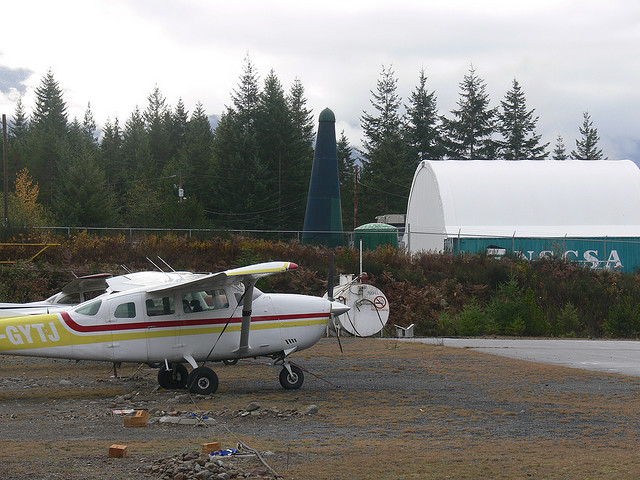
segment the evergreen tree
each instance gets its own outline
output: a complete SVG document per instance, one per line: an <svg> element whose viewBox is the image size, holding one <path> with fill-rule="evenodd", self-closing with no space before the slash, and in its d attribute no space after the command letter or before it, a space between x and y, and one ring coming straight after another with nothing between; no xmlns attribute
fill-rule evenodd
<svg viewBox="0 0 640 480"><path fill-rule="evenodd" d="M36 98L31 121L31 131L29 137L28 154L26 158L26 165L36 181L40 186L40 191L44 202L50 204L53 198L54 186L59 179L58 171L61 154L60 149L68 134L67 106L63 99L62 92L50 69L35 92Z"/></svg>
<svg viewBox="0 0 640 480"><path fill-rule="evenodd" d="M98 140L96 134L96 125L95 120L93 114L91 110L90 103L88 103L87 108L84 115L82 126L83 130L96 144Z"/></svg>
<svg viewBox="0 0 640 480"><path fill-rule="evenodd" d="M32 117L32 122L35 127L46 129L60 135L66 134L68 125L67 116L67 106L63 99L62 92L57 81L55 79L51 70L49 70L43 79L39 87L35 90L36 100L34 111Z"/></svg>
<svg viewBox="0 0 640 480"><path fill-rule="evenodd" d="M207 226L205 220L205 211L195 195L188 188L184 189L187 185L183 180L184 195L180 198L179 194L180 178L189 166L185 156L179 155L170 160L167 164L153 198L158 202L157 223L164 228L202 228ZM180 172L177 177L174 172Z"/></svg>
<svg viewBox="0 0 640 480"><path fill-rule="evenodd" d="M527 111L525 96L518 82L514 78L511 90L506 93L505 100L501 101L501 108L497 115L499 121L498 128L504 140L499 143L503 158L510 160L530 159L535 160L546 158L549 153L545 151L549 144L540 144L541 135L536 135L535 130L538 117L534 115L534 109Z"/></svg>
<svg viewBox="0 0 640 480"><path fill-rule="evenodd" d="M306 190L304 184L309 182L302 179L301 162L297 155L297 151L290 149L296 139L294 127L282 86L274 71L272 69L265 79L264 87L261 93L256 126L259 148L259 156L262 164L266 169L269 175L265 179L266 185L274 194L270 198L265 198L263 205L273 209L271 216L275 221L267 225L271 228L284 229L299 227L304 219L304 204Z"/></svg>
<svg viewBox="0 0 640 480"><path fill-rule="evenodd" d="M27 115L22 102L22 97L19 97L17 101L15 111L10 123L8 130L8 178L10 180L16 176L17 172L24 168L27 163L29 135L30 126Z"/></svg>
<svg viewBox="0 0 640 480"><path fill-rule="evenodd" d="M207 205L211 196L213 182L210 171L212 158L214 137L209 120L201 103L197 103L195 108L188 122L183 145L179 153L178 157L185 166L183 180L184 188L187 196L196 199L201 205Z"/></svg>
<svg viewBox="0 0 640 480"><path fill-rule="evenodd" d="M453 119L442 118L446 138L447 154L448 158L465 160L472 159L494 159L497 152L496 142L492 139L495 129L495 122L496 110L488 107L490 101L485 82L476 73L472 66L460 85L461 92L457 110L452 110Z"/></svg>
<svg viewBox="0 0 640 480"><path fill-rule="evenodd" d="M147 182L139 181L134 183L132 188L128 190L125 196L125 211L124 220L127 225L143 228L158 228L163 227L163 211L166 206L164 196L158 187L157 183L152 184Z"/></svg>
<svg viewBox="0 0 640 480"><path fill-rule="evenodd" d="M167 124L170 120L170 113L166 101L159 88L155 86L154 91L148 96L148 105L143 115L148 138L148 142L153 162L153 167L152 172L156 175L160 175L169 159L169 150L168 131Z"/></svg>
<svg viewBox="0 0 640 480"><path fill-rule="evenodd" d="M401 100L397 93L397 81L391 68L383 68L381 76L377 83L377 90L372 93L371 103L377 113L372 115L364 111L361 122L365 137L363 141L363 165L360 186L359 218L369 222L374 221L375 215L406 211L406 203L415 166L409 157L406 144L401 135L402 117L399 111Z"/></svg>
<svg viewBox="0 0 640 480"><path fill-rule="evenodd" d="M80 123L76 121L71 125L71 135L62 152L60 166L60 181L57 185L53 203L56 216L61 224L70 226L91 227L97 227L116 226L118 218L118 209L115 197L106 180L106 176L98 161L98 147L93 138Z"/></svg>
<svg viewBox="0 0 640 480"><path fill-rule="evenodd" d="M29 121L22 101L22 97L19 97L16 103L16 107L8 130L10 141L19 142L26 142L29 128Z"/></svg>
<svg viewBox="0 0 640 480"><path fill-rule="evenodd" d="M168 113L167 120L168 152L168 158L170 159L176 156L178 153L185 145L189 120L189 116L187 111L181 98L180 98L174 110Z"/></svg>
<svg viewBox="0 0 640 480"><path fill-rule="evenodd" d="M245 59L245 63L238 87L232 94L233 109L236 123L240 129L239 135L245 138L247 142L251 140L255 141L255 124L259 101L260 92L259 83L259 79L254 67L248 55Z"/></svg>
<svg viewBox="0 0 640 480"><path fill-rule="evenodd" d="M407 122L404 135L409 147L412 158L415 163L428 159L441 159L444 154L437 110L437 103L435 92L428 92L426 85L427 78L424 69L421 68L418 87L410 94L407 110Z"/></svg>
<svg viewBox="0 0 640 480"><path fill-rule="evenodd" d="M603 159L603 154L602 150L598 148L598 142L600 139L597 130L594 126L589 113L585 111L583 114L583 123L581 127L579 127L579 131L583 138L576 140L576 150L571 150L571 156L573 159L588 160L598 160Z"/></svg>
<svg viewBox="0 0 640 480"><path fill-rule="evenodd" d="M264 180L273 177L273 172L268 171L259 154L256 124L259 110L260 90L258 84L258 78L252 63L247 56L238 87L232 94L233 105L227 108L222 114L214 135L211 171L212 188L209 202L204 206L217 225L233 228L261 228L266 226L268 216L278 212L272 207L270 190Z"/></svg>
<svg viewBox="0 0 640 480"><path fill-rule="evenodd" d="M296 78L287 97L287 102L291 116L291 120L297 137L300 141L308 147L313 143L315 135L314 130L313 116L311 111L306 106L306 99L303 85L300 80Z"/></svg>
<svg viewBox="0 0 640 480"><path fill-rule="evenodd" d="M159 174L156 173L156 166L153 159L144 120L140 111L137 106L125 124L122 135L121 160L123 168L116 172L119 191L123 192L120 201L123 206L122 215L128 225L139 226L150 226L145 223L137 223L141 218L158 219L158 213L155 207L155 197L158 191Z"/></svg>
<svg viewBox="0 0 640 480"><path fill-rule="evenodd" d="M566 160L568 157L565 146L563 137L559 134L556 139L556 143L553 150L552 154L552 158L556 160Z"/></svg>
<svg viewBox="0 0 640 480"><path fill-rule="evenodd" d="M381 145L384 139L390 136L400 136L402 121L402 117L399 112L399 108L401 104L401 99L397 93L397 78L395 78L392 67L387 68L383 67L381 75L377 82L377 87L376 91L370 91L372 98L370 102L376 112L372 114L364 112L361 118L361 126L364 132L363 149L362 153L368 160Z"/></svg>
<svg viewBox="0 0 640 480"><path fill-rule="evenodd" d="M143 117L137 106L125 124L122 141L123 169L122 176L128 181L136 179L148 179L157 178L155 166ZM125 187L129 188L129 184Z"/></svg>
<svg viewBox="0 0 640 480"><path fill-rule="evenodd" d="M343 130L337 142L337 151L338 167L340 186L343 226L343 230L348 231L354 229L354 201L355 179L355 161L353 157L353 150Z"/></svg>
<svg viewBox="0 0 640 480"><path fill-rule="evenodd" d="M123 143L122 133L119 127L119 122L117 116L113 122L108 118L105 124L100 145L101 159L104 169L106 177L106 181L116 192L120 194L124 193L125 187L125 181L127 177L123 163L122 147Z"/></svg>
<svg viewBox="0 0 640 480"><path fill-rule="evenodd" d="M303 225L310 178L313 162L315 133L313 115L306 105L307 101L302 83L299 79L295 79L287 98L287 103L293 127L293 137L290 147L292 164L290 168L291 172L289 176L292 181L287 187L298 191L296 195L292 193L290 199L294 204L295 211L286 222L293 229L300 229Z"/></svg>

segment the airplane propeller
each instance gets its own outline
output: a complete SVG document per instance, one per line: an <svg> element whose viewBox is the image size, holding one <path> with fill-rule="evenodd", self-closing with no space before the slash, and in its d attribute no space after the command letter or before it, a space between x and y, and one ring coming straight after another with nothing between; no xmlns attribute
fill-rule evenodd
<svg viewBox="0 0 640 480"><path fill-rule="evenodd" d="M337 325L337 315L344 312L348 310L348 308L344 309L345 306L338 302L335 302L333 294L334 292L334 253L332 252L330 256L329 267L329 274L327 296L332 305L331 314L331 319L334 328L336 332L336 336L341 353L344 353L341 343ZM334 309L336 311L334 314Z"/></svg>

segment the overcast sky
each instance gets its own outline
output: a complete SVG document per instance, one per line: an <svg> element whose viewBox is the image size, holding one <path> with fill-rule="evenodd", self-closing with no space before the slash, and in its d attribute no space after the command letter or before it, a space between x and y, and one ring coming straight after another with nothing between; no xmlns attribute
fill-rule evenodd
<svg viewBox="0 0 640 480"><path fill-rule="evenodd" d="M241 74L247 53L262 79L273 68L287 92L295 77L301 80L316 121L321 110L328 106L336 113L338 134L343 129L353 145L361 145L360 117L363 111L373 112L370 100L383 66L393 66L403 104L417 84L420 68L424 68L428 77L427 87L437 94L439 113L449 116L459 98L460 83L472 63L478 75L485 80L493 107L498 105L516 77L524 91L529 107L539 116L538 131L553 148L557 134L563 135L568 152L574 147L583 112L588 110L601 138L600 146L610 159L627 158L640 162L640 3L636 0L425 0L421 1L355 0L289 1L143 0L24 0L3 3L0 33L0 112L11 118L20 94L29 113L33 105L33 92L50 68L64 93L71 117L82 117L89 101L98 125L117 116L122 126L136 106L145 109L148 96L157 85L173 107L181 97L190 112L199 100L209 115L222 113Z"/></svg>

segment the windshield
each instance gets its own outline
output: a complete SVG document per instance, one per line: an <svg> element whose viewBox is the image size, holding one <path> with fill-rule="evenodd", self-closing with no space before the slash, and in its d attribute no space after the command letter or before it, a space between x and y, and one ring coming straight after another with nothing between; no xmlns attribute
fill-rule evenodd
<svg viewBox="0 0 640 480"><path fill-rule="evenodd" d="M81 306L75 309L75 312L83 315L92 316L96 315L100 308L102 302L101 300L97 300Z"/></svg>

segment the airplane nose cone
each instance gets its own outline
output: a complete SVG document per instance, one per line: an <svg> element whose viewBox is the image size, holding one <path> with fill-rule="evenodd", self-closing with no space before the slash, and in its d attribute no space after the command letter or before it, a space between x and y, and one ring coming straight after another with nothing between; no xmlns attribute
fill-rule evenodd
<svg viewBox="0 0 640 480"><path fill-rule="evenodd" d="M336 301L332 301L331 304L331 313L336 316L343 314L350 310L350 307L342 303Z"/></svg>

